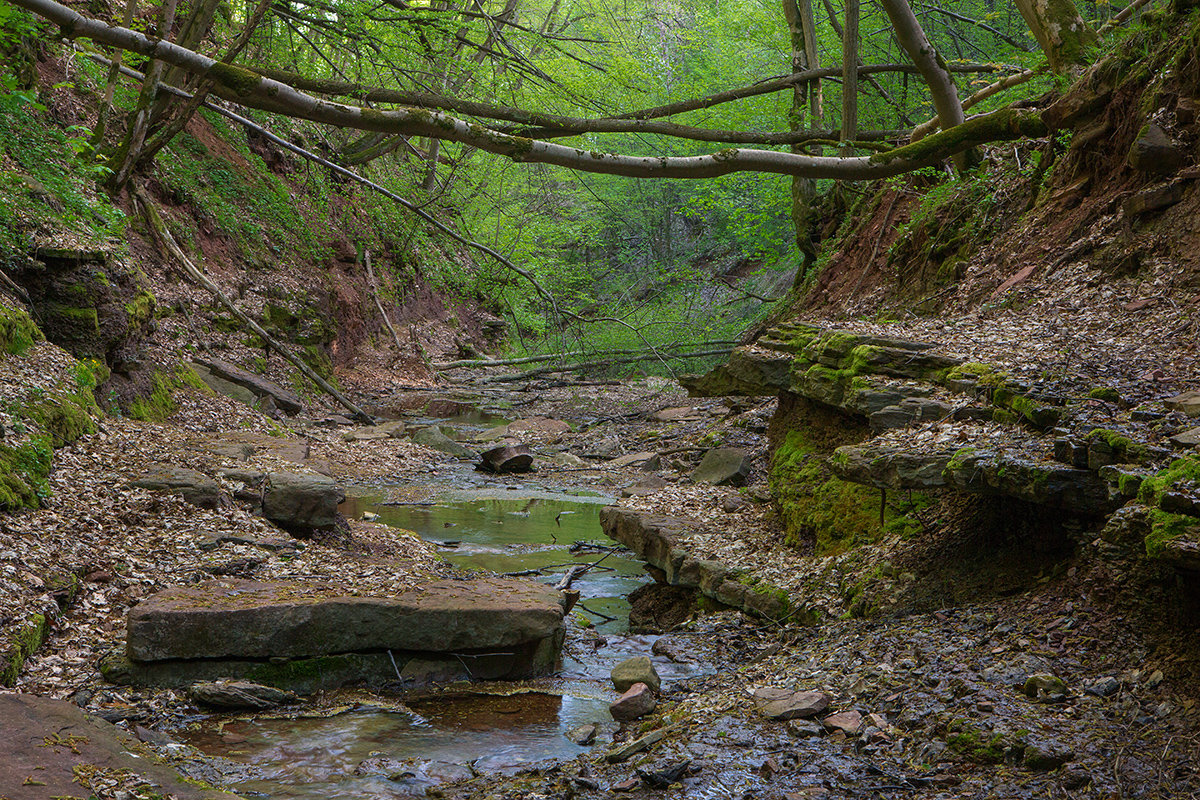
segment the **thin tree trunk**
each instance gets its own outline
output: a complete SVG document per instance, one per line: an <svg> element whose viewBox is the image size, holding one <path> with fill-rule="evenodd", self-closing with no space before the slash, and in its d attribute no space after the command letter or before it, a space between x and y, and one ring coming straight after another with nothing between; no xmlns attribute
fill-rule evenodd
<svg viewBox="0 0 1200 800"><path fill-rule="evenodd" d="M141 152L149 124L151 110L157 96L158 86L166 65L161 60L152 60L146 70L133 121L126 135L125 141L114 160L109 164L114 173L109 183L113 189L118 191L126 184ZM177 5L177 0L166 0L161 11L155 36L165 42L170 35L174 22Z"/></svg>
<svg viewBox="0 0 1200 800"><path fill-rule="evenodd" d="M403 352L403 346L397 333L379 298L379 285L373 270L369 251L364 251L364 263L371 291L371 295L384 323L392 335L398 353Z"/></svg>
<svg viewBox="0 0 1200 800"><path fill-rule="evenodd" d="M91 142L94 149L100 148L103 144L109 117L112 111L115 88L119 78L123 51L118 48L114 54L107 78L104 96L101 102ZM123 27L130 27L136 6L136 0L127 0L123 20Z"/></svg>
<svg viewBox="0 0 1200 800"><path fill-rule="evenodd" d="M850 144L857 136L858 100L858 61L860 5L858 0L845 0L845 20L842 38L843 46L842 58L843 70L841 139L845 144L841 150L848 155L854 151Z"/></svg>
<svg viewBox="0 0 1200 800"><path fill-rule="evenodd" d="M928 85L935 109L945 130L963 123L965 119L955 84L941 57L928 39L906 0L880 0L892 24L897 40L921 73ZM975 161L976 156L965 150L954 155L954 163L960 171Z"/></svg>
<svg viewBox="0 0 1200 800"><path fill-rule="evenodd" d="M146 165L155 157L157 153L184 129L196 111L205 101L213 86L213 80L203 77L191 98L178 105L174 112L146 144L138 155L135 168ZM247 21L246 25L238 37L221 58L223 62L230 63L237 57L247 44L263 18L272 0L259 0L258 4ZM164 103L170 103L170 95L162 97Z"/></svg>

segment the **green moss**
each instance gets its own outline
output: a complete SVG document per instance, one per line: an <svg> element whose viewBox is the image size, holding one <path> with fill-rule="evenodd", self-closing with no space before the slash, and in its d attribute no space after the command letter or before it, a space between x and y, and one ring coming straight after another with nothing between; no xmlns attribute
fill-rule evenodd
<svg viewBox="0 0 1200 800"><path fill-rule="evenodd" d="M870 155L870 162L886 164L896 160L906 160L922 164L933 164L951 155L981 144L1027 137L1034 138L1047 135L1047 128L1036 112L1005 108L988 114L984 114L910 144L882 153Z"/></svg>
<svg viewBox="0 0 1200 800"><path fill-rule="evenodd" d="M1118 478L1118 488L1122 495L1129 497L1136 497L1144 480L1142 476L1127 473L1122 474Z"/></svg>
<svg viewBox="0 0 1200 800"><path fill-rule="evenodd" d="M947 744L950 749L967 759L978 763L989 764L999 763L1003 760L1008 749L1008 740L1003 734L993 734L989 736L973 729L964 729L947 736Z"/></svg>
<svg viewBox="0 0 1200 800"><path fill-rule="evenodd" d="M885 535L897 535L907 538L920 531L923 526L913 514L932 503L927 495L916 493L899 495L886 505L881 523L880 508L883 498L879 490L842 480L832 475L825 458L801 430L791 430L773 455L769 475L773 494L777 500L787 543L793 546L814 545L817 555L836 554L860 545L878 541Z"/></svg>
<svg viewBox="0 0 1200 800"><path fill-rule="evenodd" d="M969 461L978 453L978 449L971 447L964 447L956 451L952 456L943 471L943 475L964 469Z"/></svg>
<svg viewBox="0 0 1200 800"><path fill-rule="evenodd" d="M151 380L151 390L148 396L135 398L130 404L129 413L131 418L145 421L160 422L168 418L179 407L174 398L176 391L183 388L191 388L206 394L212 394L212 389L205 384L195 371L186 365L180 365L172 372L156 371Z"/></svg>
<svg viewBox="0 0 1200 800"><path fill-rule="evenodd" d="M19 309L0 304L0 350L6 353L16 355L22 355L32 348L33 344L44 339L41 331L25 311Z"/></svg>
<svg viewBox="0 0 1200 800"><path fill-rule="evenodd" d="M1144 540L1146 554L1152 558L1160 556L1170 543L1182 539L1200 539L1200 518L1170 513L1155 509L1150 512L1151 529Z"/></svg>
<svg viewBox="0 0 1200 800"><path fill-rule="evenodd" d="M49 494L47 482L52 460L52 450L48 437L37 436L25 444L15 447L0 444L0 510L9 511L38 508L41 504L41 499Z"/></svg>
<svg viewBox="0 0 1200 800"><path fill-rule="evenodd" d="M1106 429L1095 429L1088 434L1089 441L1098 439L1104 442L1111 450L1117 458L1126 463L1146 463L1151 456L1145 445L1134 441L1128 437L1114 431Z"/></svg>
<svg viewBox="0 0 1200 800"><path fill-rule="evenodd" d="M974 380L978 385L991 388L995 388L1006 384L1011 376L1007 372L989 364L976 362L968 362L952 368L946 375L947 379L961 380L965 379Z"/></svg>
<svg viewBox="0 0 1200 800"><path fill-rule="evenodd" d="M15 629L5 635L4 652L0 654L0 669L0 686L13 687L25 662L37 649L45 639L47 624L44 614L35 614L28 619L17 625Z"/></svg>
<svg viewBox="0 0 1200 800"><path fill-rule="evenodd" d="M221 62L215 62L205 75L218 83L232 90L239 96L244 96L253 92L262 82L262 77L251 71L242 67L232 65Z"/></svg>
<svg viewBox="0 0 1200 800"><path fill-rule="evenodd" d="M1200 483L1200 456L1191 455L1175 460L1165 469L1143 480L1138 492L1138 499L1149 505L1157 506L1163 495L1171 490L1177 483L1186 482Z"/></svg>
<svg viewBox="0 0 1200 800"><path fill-rule="evenodd" d="M1020 421L1021 417L1009 410L1004 408L995 408L992 412L992 417L993 421L1002 424L1016 424Z"/></svg>
<svg viewBox="0 0 1200 800"><path fill-rule="evenodd" d="M1090 398L1116 404L1120 402L1120 395L1118 391L1110 387L1097 387L1090 390L1088 394Z"/></svg>
<svg viewBox="0 0 1200 800"><path fill-rule="evenodd" d="M67 394L63 396L52 396L28 406L26 411L29 417L37 422L54 449L74 442L85 434L94 433L96 429L92 414L99 412L90 388L77 394Z"/></svg>
<svg viewBox="0 0 1200 800"><path fill-rule="evenodd" d="M156 301L153 295L149 291L139 288L133 299L124 306L128 319L128 326L130 330L140 327L155 317Z"/></svg>
<svg viewBox="0 0 1200 800"><path fill-rule="evenodd" d="M99 335L98 311L94 308L82 307L74 307L58 304L47 304L42 312L48 320L53 320L57 326L64 327L92 335Z"/></svg>

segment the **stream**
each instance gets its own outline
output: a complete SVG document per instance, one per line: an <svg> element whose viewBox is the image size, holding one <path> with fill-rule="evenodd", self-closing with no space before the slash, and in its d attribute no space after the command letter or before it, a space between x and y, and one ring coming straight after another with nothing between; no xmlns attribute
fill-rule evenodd
<svg viewBox="0 0 1200 800"><path fill-rule="evenodd" d="M572 582L582 596L567 620L568 632L560 669L554 676L510 687L505 684L480 684L483 692L412 700L396 707L352 701L332 712L298 717L210 716L184 737L188 743L233 765L238 778L226 787L244 796L282 800L331 797L384 798L423 796L425 788L477 774L516 772L530 763L572 759L590 748L573 743L568 732L593 723L601 735L616 728L607 707L616 696L608 677L611 667L630 656L650 654L656 636L628 633L629 593L649 581L641 561L603 536L598 511L612 499L594 492L573 494L528 484L497 483L468 472L465 467L444 472L443 479L453 487L429 504L387 504L386 494L363 485L352 490L342 509L347 516L378 515L376 521L416 532L459 568L522 576L553 584L573 565L595 563L594 567ZM706 671L702 664L676 663L654 656L655 665L666 684Z"/></svg>

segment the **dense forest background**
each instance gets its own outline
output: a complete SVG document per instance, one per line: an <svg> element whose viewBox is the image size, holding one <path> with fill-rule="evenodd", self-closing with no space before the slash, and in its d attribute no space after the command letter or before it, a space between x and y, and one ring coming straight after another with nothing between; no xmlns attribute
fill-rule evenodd
<svg viewBox="0 0 1200 800"><path fill-rule="evenodd" d="M128 194L138 186L188 214L166 215L175 238L202 262L224 252L251 266L321 262L349 248L355 265L374 257L387 299L400 301L417 283L475 302L505 320L516 352L614 348L732 340L815 279L820 242L833 237L848 208L865 196L864 183L749 171L698 180L622 177L515 160L462 141L334 127L242 107L236 112L291 143L372 181L383 194L271 145L263 136L162 87L174 87L212 100L230 86L141 55L74 39L67 53L46 66L55 28L34 14L0 2L0 44L7 53L1 109L7 187L0 200L0 256L12 271L58 229L124 248L137 209ZM565 141L579 151L681 159L740 145L815 156L867 156L902 145L914 128L928 132L938 104L895 32L897 3L653 2L534 1L236 2L209 0L142 5L132 2L77 9L310 92L365 107L423 106L478 120L505 134ZM1094 53L1072 51L1070 63L1038 40L1017 5L984 0L944 6L916 1L910 8L961 98L987 86L1007 89L966 101L970 116L1063 89ZM1092 31L1134 6L1089 2L1065 7ZM988 181L989 163L971 177L928 166L918 179L929 185ZM583 132L547 126L547 117L603 121ZM840 65L849 57L865 67L852 77ZM824 67L824 74L799 81L794 76ZM1009 169L1037 169L1019 156ZM347 235L326 236L330 221Z"/></svg>

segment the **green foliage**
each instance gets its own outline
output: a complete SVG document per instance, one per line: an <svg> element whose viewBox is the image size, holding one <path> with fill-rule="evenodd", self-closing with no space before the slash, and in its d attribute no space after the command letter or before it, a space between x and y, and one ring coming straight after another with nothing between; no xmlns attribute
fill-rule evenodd
<svg viewBox="0 0 1200 800"><path fill-rule="evenodd" d="M45 118L45 111L33 91L18 89L15 78L0 72L0 268L10 268L25 263L33 246L32 233L67 232L99 243L121 238L126 223L120 210L96 194L92 184L101 174L87 145L83 130L61 130Z"/></svg>
<svg viewBox="0 0 1200 800"><path fill-rule="evenodd" d="M192 206L194 216L211 219L219 231L235 241L242 253L276 264L281 256L289 260L321 260L325 254L325 248L305 210L309 205L308 198L298 195L266 166L262 159L240 143L244 137L231 131L220 116L204 112L205 118L229 146L216 154L189 133L180 134L160 155L159 161L163 178L176 200ZM264 229L271 231L269 236L263 236Z"/></svg>

